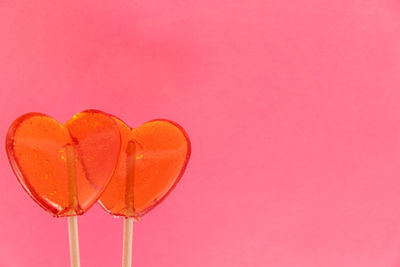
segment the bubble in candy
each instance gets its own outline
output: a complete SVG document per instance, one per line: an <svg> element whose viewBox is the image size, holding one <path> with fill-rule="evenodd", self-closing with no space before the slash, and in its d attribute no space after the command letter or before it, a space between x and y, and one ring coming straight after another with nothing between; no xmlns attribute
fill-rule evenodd
<svg viewBox="0 0 400 267"><path fill-rule="evenodd" d="M177 124L171 121L165 120L156 120L145 123L136 128L132 129L119 119L114 117L119 127L121 135L121 149L117 166L109 184L99 200L101 205L110 213L117 216L132 217L138 219L158 204L174 187L181 177L189 160L191 148L189 138L185 131Z"/></svg>
<svg viewBox="0 0 400 267"><path fill-rule="evenodd" d="M20 183L30 196L44 209L56 217L81 215L96 202L110 180L118 159L121 142L119 128L113 119L108 115L100 111L88 110L77 114L65 123L61 124L49 116L38 113L28 113L15 120L8 131L6 141L6 150L11 165Z"/></svg>

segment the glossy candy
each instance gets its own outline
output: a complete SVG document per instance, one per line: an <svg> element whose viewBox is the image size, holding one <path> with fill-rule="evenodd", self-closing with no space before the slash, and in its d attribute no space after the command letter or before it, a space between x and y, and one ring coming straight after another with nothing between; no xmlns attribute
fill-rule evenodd
<svg viewBox="0 0 400 267"><path fill-rule="evenodd" d="M145 123L134 129L132 129L119 119L114 118L119 126L121 135L121 150L117 166L111 181L100 198L100 202L107 211L114 215L128 217L133 217L138 219L145 214L162 200L174 187L182 175L187 164L190 154L190 142L188 136L180 126L173 122L165 120L156 120Z"/></svg>
<svg viewBox="0 0 400 267"><path fill-rule="evenodd" d="M32 198L47 211L56 217L79 215L84 213L91 205L97 201L110 179L115 167L120 149L121 141L118 127L113 119L108 115L98 111L91 110L77 114L64 124L59 123L49 116L37 113L29 113L18 118L11 126L8 132L6 142L6 148L10 163L20 183Z"/></svg>

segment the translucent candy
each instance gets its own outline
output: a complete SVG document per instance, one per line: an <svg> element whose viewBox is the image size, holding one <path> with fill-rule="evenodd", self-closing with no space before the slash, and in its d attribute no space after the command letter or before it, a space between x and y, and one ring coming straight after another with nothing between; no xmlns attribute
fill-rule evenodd
<svg viewBox="0 0 400 267"><path fill-rule="evenodd" d="M145 214L161 201L174 187L179 180L183 173L187 164L190 154L190 142L188 136L180 126L173 122L165 120L156 120L148 122L134 129L132 129L119 119L114 118L119 126L121 134L121 150L117 166L111 181L102 195L100 199L100 204L109 212L114 215L128 217L133 217L138 219Z"/></svg>
<svg viewBox="0 0 400 267"><path fill-rule="evenodd" d="M29 113L17 119L11 126L8 132L6 142L6 148L10 163L20 183L28 193L38 204L55 217L79 215L84 213L92 205L97 201L110 179L118 159L121 143L119 129L114 120L108 115L98 111L91 110L79 113L72 117L67 123L61 124L49 116L37 113Z"/></svg>

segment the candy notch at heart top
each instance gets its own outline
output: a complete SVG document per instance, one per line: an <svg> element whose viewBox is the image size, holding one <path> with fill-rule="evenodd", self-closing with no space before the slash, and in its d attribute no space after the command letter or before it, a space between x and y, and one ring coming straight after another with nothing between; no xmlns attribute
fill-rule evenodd
<svg viewBox="0 0 400 267"><path fill-rule="evenodd" d="M109 184L99 200L101 205L110 213L117 216L132 217L138 219L154 207L172 190L179 180L185 169L190 156L191 147L188 136L181 126L171 121L165 120L155 120L145 123L134 129L132 129L119 119L114 117L120 129L121 137L121 150L117 166L113 176Z"/></svg>
<svg viewBox="0 0 400 267"><path fill-rule="evenodd" d="M100 111L88 110L77 114L64 124L59 123L49 116L38 113L28 113L15 120L8 131L6 141L6 150L11 165L20 183L30 196L43 208L55 217L81 215L96 202L110 180L118 159L121 142L118 126L110 116Z"/></svg>

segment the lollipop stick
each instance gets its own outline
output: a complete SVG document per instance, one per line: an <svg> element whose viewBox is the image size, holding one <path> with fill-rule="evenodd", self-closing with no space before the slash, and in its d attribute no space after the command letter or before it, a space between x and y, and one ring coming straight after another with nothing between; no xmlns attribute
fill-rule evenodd
<svg viewBox="0 0 400 267"><path fill-rule="evenodd" d="M72 145L66 145L66 156L68 176L69 188L70 200L69 198L71 208L75 210L78 208L77 190L76 177L75 163L74 150ZM79 243L77 217L78 216L69 216L68 219L69 237L70 251L71 267L80 267Z"/></svg>
<svg viewBox="0 0 400 267"><path fill-rule="evenodd" d="M133 213L134 210L133 207L134 198L132 189L134 185L134 172L136 157L136 145L134 141L130 141L127 146L127 156L126 163L127 167L126 188L126 197L125 201L126 203L126 207L129 213ZM130 217L126 217L124 221L124 226L123 249L123 258L122 263L123 261L122 267L131 267L132 257L132 241L133 223L134 219Z"/></svg>
<svg viewBox="0 0 400 267"><path fill-rule="evenodd" d="M125 218L124 223L124 231L123 236L124 234L123 241L123 253L122 266L125 267L131 267L132 261L132 245L133 227L133 223L134 219L132 218Z"/></svg>
<svg viewBox="0 0 400 267"><path fill-rule="evenodd" d="M69 218L68 216L69 235L70 255L71 263L71 267L80 267L79 245L78 233L77 216L70 216Z"/></svg>

